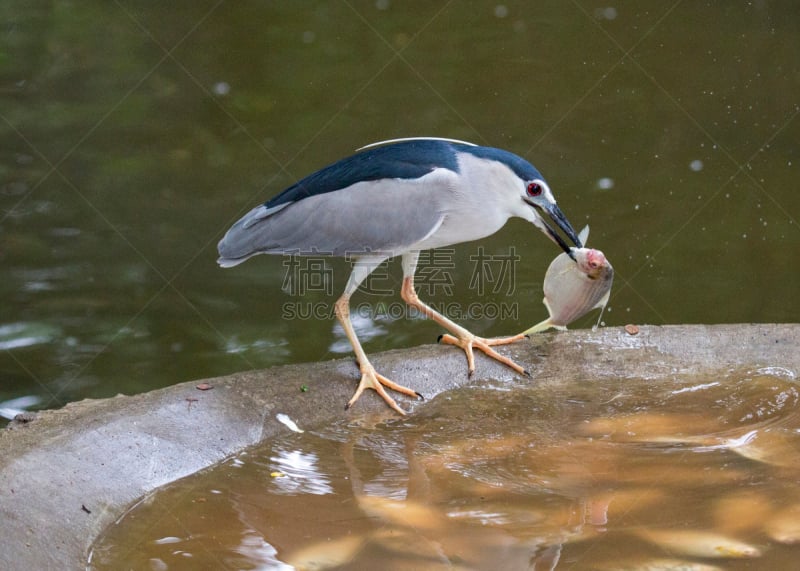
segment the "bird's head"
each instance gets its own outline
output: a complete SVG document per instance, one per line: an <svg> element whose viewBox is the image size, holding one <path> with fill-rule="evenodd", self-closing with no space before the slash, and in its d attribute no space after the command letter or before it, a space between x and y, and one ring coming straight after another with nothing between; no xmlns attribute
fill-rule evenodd
<svg viewBox="0 0 800 571"><path fill-rule="evenodd" d="M578 248L582 249L583 245L570 223L557 205L552 193L546 182L539 177L522 181L521 199L531 208L530 217L526 217L546 235L563 249L568 255L574 259L571 247L567 243L547 222L548 219L555 223Z"/></svg>
<svg viewBox="0 0 800 571"><path fill-rule="evenodd" d="M490 175L484 177L483 183L490 184L490 180L504 180L500 185L504 201L512 216L519 216L531 222L574 259L572 249L564 238L549 224L548 220L554 223L576 247L583 248L582 242L567 219L558 207L549 186L536 168L526 160L512 153L500 149L470 145L461 147L461 151L489 161L483 165L503 165L498 171L493 169Z"/></svg>

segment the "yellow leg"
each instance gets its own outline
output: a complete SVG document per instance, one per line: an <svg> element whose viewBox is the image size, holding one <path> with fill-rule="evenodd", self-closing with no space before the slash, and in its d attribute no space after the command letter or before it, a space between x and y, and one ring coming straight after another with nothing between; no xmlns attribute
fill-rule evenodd
<svg viewBox="0 0 800 571"><path fill-rule="evenodd" d="M455 335L442 335L439 340L443 343L458 346L465 352L468 364L469 375L473 374L475 367L473 349L478 349L488 356L506 365L521 374L528 375L527 371L512 360L496 352L490 347L508 344L525 338L524 333L510 337L494 339L485 339L475 335L434 310L419 299L414 289L413 275L404 277L401 293L402 297L407 304L417 309L427 317L431 319Z"/></svg>
<svg viewBox="0 0 800 571"><path fill-rule="evenodd" d="M406 414L404 410L399 407L395 401L385 390L384 386L390 389L415 398L423 398L421 394L413 390L397 384L376 372L374 368L369 361L359 342L352 325L349 313L349 295L344 294L335 304L335 312L354 350L362 376L355 393L346 406L347 410L358 400L365 388L370 388L376 391L386 402L390 407L402 415Z"/></svg>

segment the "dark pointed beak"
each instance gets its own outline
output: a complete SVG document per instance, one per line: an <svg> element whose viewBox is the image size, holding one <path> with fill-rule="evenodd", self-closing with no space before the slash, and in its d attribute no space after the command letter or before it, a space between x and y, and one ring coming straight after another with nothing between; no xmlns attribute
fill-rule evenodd
<svg viewBox="0 0 800 571"><path fill-rule="evenodd" d="M573 242L577 248L582 248L583 246L575 231L565 216L555 203L546 207L539 208L545 214L564 232L565 235ZM567 243L546 221L542 216L547 233L551 239L563 249L570 257L574 259L574 255L571 248Z"/></svg>

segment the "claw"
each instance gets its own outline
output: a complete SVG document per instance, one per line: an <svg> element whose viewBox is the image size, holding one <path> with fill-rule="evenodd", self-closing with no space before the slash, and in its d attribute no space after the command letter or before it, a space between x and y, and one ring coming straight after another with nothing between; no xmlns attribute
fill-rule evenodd
<svg viewBox="0 0 800 571"><path fill-rule="evenodd" d="M491 348L492 346L509 344L522 338L522 335L507 338L491 339L485 339L469 334L470 336L456 337L446 334L440 337L440 341L446 344L454 345L460 347L466 354L468 365L468 374L471 378L475 368L474 361L474 347L478 349L488 356L508 366L520 374L526 374L526 370L509 358L502 355Z"/></svg>
<svg viewBox="0 0 800 571"><path fill-rule="evenodd" d="M374 389L391 408L400 414L405 415L406 413L385 390L384 386L394 391L413 397L424 398L421 394L413 390L400 385L381 375L375 371L371 364L362 367L362 376L357 389L353 396L347 404L345 410L353 406L366 388Z"/></svg>
<svg viewBox="0 0 800 571"><path fill-rule="evenodd" d="M476 336L419 300L413 285L413 275L405 274L400 295L409 306L417 309L424 315L432 319L441 326L455 335L444 334L439 336L437 341L441 343L455 345L463 349L467 358L469 375L471 376L475 369L473 347L478 349L490 357L510 367L522 375L525 370L510 359L503 356L493 350L491 346L511 343L524 338L522 334L507 338L493 339L484 339ZM417 258L413 258L414 266Z"/></svg>

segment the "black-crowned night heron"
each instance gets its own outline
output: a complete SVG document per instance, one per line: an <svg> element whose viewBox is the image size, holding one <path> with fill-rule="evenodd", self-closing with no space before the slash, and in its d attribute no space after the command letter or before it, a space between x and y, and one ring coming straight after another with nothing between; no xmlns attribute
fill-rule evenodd
<svg viewBox="0 0 800 571"><path fill-rule="evenodd" d="M487 339L478 337L420 301L414 289L414 276L420 251L479 239L497 232L511 217L520 217L533 224L569 254L571 248L545 220L545 216L554 222L578 248L582 246L573 228L558 207L551 191L539 171L523 158L503 150L440 138L411 138L376 143L297 182L272 199L248 212L230 228L218 245L220 267L232 267L257 254L282 254L347 256L356 261L343 294L335 303L335 312L355 352L362 375L359 385L347 408L353 405L366 387L376 390L395 411L405 414L383 387L414 397L422 397L419 393L397 384L376 372L360 345L350 319L349 299L366 277L388 258L402 255L403 279L401 295L405 302L449 331L439 341L461 347L466 353L470 375L474 370L473 347L523 374L525 369L495 351L492 346L507 344L522 337Z"/></svg>

